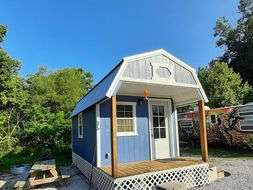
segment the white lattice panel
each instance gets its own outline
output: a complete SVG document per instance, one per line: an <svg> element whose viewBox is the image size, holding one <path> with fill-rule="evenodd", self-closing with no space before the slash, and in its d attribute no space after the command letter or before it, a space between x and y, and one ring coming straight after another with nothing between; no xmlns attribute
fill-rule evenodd
<svg viewBox="0 0 253 190"><path fill-rule="evenodd" d="M184 167L148 173L132 176L114 179L99 168L93 167L92 179L92 183L94 187L100 190L114 190L112 189L119 190L151 190L155 186L159 184L165 183L170 181L184 183L186 186L188 188L205 185L209 183L208 172L209 171L208 164L204 163L205 164L201 164L190 166ZM89 180L91 175L92 169L92 165L76 154L72 153L73 162L81 171Z"/></svg>
<svg viewBox="0 0 253 190"><path fill-rule="evenodd" d="M172 169L156 172L147 173L123 178L119 178L114 181L116 190L143 190L152 189L152 187L156 186L156 185L172 181L175 182L183 183L185 184L187 188L189 188L197 186L201 186L209 183L208 172L208 164L199 164L199 165L184 167L180 168Z"/></svg>

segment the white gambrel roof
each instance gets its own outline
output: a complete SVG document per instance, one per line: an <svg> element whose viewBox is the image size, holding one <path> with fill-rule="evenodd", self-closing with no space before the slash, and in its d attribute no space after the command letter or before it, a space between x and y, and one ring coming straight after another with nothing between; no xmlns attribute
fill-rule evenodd
<svg viewBox="0 0 253 190"><path fill-rule="evenodd" d="M186 64L163 49L153 51L126 57L96 85L77 103L70 117L72 117L84 110L97 103L114 95L129 95L138 96L142 95L144 89L148 89L153 97L158 97L171 98L175 99L176 106L187 104L191 102L195 102L201 99L207 102L208 100L197 76L196 70Z"/></svg>

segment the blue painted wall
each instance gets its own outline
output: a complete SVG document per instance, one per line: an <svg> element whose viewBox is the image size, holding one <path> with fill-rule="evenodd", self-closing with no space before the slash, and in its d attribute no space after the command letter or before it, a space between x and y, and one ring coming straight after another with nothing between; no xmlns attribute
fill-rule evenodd
<svg viewBox="0 0 253 190"><path fill-rule="evenodd" d="M148 104L140 104L136 103L136 119L138 135L136 136L122 136L118 137L118 158L120 163L132 162L144 160L150 160L149 145L149 140L148 117ZM110 99L100 105L100 117L101 139L101 165L110 165L110 157L106 160L106 154L111 153L110 136L110 124L111 110ZM139 97L125 96L117 96L117 101L137 102Z"/></svg>
<svg viewBox="0 0 253 190"><path fill-rule="evenodd" d="M73 152L74 152L86 160L94 165L96 165L96 151L94 155L94 151L96 150L96 110L95 105L82 112L83 116L84 129L83 138L78 138L78 120L76 115L72 119L72 134Z"/></svg>

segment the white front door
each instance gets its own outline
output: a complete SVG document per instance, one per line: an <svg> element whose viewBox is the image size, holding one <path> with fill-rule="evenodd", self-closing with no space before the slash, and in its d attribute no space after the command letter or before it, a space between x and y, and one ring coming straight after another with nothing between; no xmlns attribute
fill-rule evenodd
<svg viewBox="0 0 253 190"><path fill-rule="evenodd" d="M166 101L151 101L149 105L150 114L151 132L152 147L153 157L154 159L158 159L169 158L170 156L169 135L169 129L168 131L169 125L169 109L168 102Z"/></svg>

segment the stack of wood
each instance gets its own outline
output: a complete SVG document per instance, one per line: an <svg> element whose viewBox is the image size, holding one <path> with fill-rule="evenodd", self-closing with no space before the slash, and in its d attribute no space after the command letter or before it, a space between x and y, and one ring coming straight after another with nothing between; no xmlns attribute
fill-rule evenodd
<svg viewBox="0 0 253 190"><path fill-rule="evenodd" d="M239 108L233 108L230 112L219 115L218 122L215 124L211 126L207 127L208 143L210 145L218 145L222 144L229 147L246 147L253 148L252 145L253 146L250 142L250 138L249 133L242 132L240 129L239 114ZM192 144L199 144L199 126L198 121L195 120L193 123L193 127L189 133L189 130L186 134L183 130L185 129L180 129L180 134L181 134L180 138L183 139L188 142L192 142Z"/></svg>
<svg viewBox="0 0 253 190"><path fill-rule="evenodd" d="M239 115L239 108L235 108L230 112L219 116L218 123L216 124L212 127L208 128L208 141L210 144L214 143L214 144L218 143L222 143L230 147L247 147L251 146L249 143L249 134L241 132L240 130Z"/></svg>

